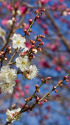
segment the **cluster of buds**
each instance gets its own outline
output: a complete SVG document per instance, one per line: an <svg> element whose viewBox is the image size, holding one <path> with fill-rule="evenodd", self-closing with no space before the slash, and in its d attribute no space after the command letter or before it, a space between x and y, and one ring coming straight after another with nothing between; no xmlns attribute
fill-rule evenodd
<svg viewBox="0 0 70 125"><path fill-rule="evenodd" d="M2 56L6 53L4 51L0 51L0 58L2 58Z"/></svg>
<svg viewBox="0 0 70 125"><path fill-rule="evenodd" d="M35 20L29 19L29 29L27 30L28 29L24 29L25 36L26 35L30 35L30 32L32 32L32 28L31 30L33 24L40 16L41 14L42 16L42 12L46 10L44 9L38 9L40 10L35 10L36 15L34 19Z"/></svg>
<svg viewBox="0 0 70 125"><path fill-rule="evenodd" d="M37 85L34 87L36 88L36 92L40 92L39 86Z"/></svg>
<svg viewBox="0 0 70 125"><path fill-rule="evenodd" d="M64 79L67 83L68 81L67 76L64 76L63 81Z"/></svg>
<svg viewBox="0 0 70 125"><path fill-rule="evenodd" d="M11 46L8 46L7 49L7 53L11 54Z"/></svg>
<svg viewBox="0 0 70 125"><path fill-rule="evenodd" d="M56 93L58 93L58 89L57 91L56 86L54 86L53 89Z"/></svg>
<svg viewBox="0 0 70 125"><path fill-rule="evenodd" d="M25 99L25 102L32 100L31 97L27 97L29 98Z"/></svg>
<svg viewBox="0 0 70 125"><path fill-rule="evenodd" d="M61 87L63 87L62 80L59 80L58 82Z"/></svg>
<svg viewBox="0 0 70 125"><path fill-rule="evenodd" d="M41 47L39 46L43 45L44 45L44 44L41 39L42 38L46 37L43 35L38 35L35 40L32 40L31 38L30 42L32 45L30 51L29 59L30 57L30 59L35 58L35 55L32 54L36 54L38 51L42 51ZM40 42L37 47L35 47L35 43L38 42Z"/></svg>
<svg viewBox="0 0 70 125"><path fill-rule="evenodd" d="M32 44L30 49L24 50L20 55L21 57L25 57L23 56L28 55L29 59L32 60L30 59L35 59L35 55L33 55L38 53L36 52L43 50L39 47L42 45L44 45L44 43L40 41L42 41L42 40L38 38L44 38L44 35L38 35L40 36L36 36L38 37L34 40L31 39L30 42ZM39 44L38 43L37 48L35 44L38 40Z"/></svg>
<svg viewBox="0 0 70 125"><path fill-rule="evenodd" d="M7 60L7 57L4 57L5 52L4 51L0 51L0 62L2 59L6 61ZM4 57L4 58L3 57Z"/></svg>
<svg viewBox="0 0 70 125"><path fill-rule="evenodd" d="M48 82L46 81L51 79L51 77L47 77L43 82L41 79L42 82L46 83Z"/></svg>
<svg viewBox="0 0 70 125"><path fill-rule="evenodd" d="M39 97L37 96L35 96L36 102L38 105L39 101Z"/></svg>

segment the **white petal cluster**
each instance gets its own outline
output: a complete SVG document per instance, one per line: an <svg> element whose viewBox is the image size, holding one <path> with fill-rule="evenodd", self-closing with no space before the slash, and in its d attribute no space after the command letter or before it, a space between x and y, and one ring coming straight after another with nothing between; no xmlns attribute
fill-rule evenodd
<svg viewBox="0 0 70 125"><path fill-rule="evenodd" d="M25 71L29 68L30 62L28 58L28 56L24 56L23 58L19 56L19 57L16 58L16 66L18 69L19 67L21 71L24 72Z"/></svg>
<svg viewBox="0 0 70 125"><path fill-rule="evenodd" d="M0 37L4 38L6 34L6 31L2 28L0 26Z"/></svg>
<svg viewBox="0 0 70 125"><path fill-rule="evenodd" d="M15 81L17 78L17 71L14 69L9 68L9 66L4 66L1 68L0 75L0 84L1 92L5 93L9 92L7 93L12 93L13 89L13 86L15 86Z"/></svg>
<svg viewBox="0 0 70 125"><path fill-rule="evenodd" d="M26 40L24 36L23 38L20 34L14 34L11 39L12 41L12 45L14 49L18 49L16 48L21 49L25 48L25 44Z"/></svg>
<svg viewBox="0 0 70 125"><path fill-rule="evenodd" d="M38 70L36 66L34 65L30 65L29 68L29 72L27 76L27 79L32 79L36 77L38 72Z"/></svg>
<svg viewBox="0 0 70 125"><path fill-rule="evenodd" d="M18 108L18 109L11 110L11 112L8 108L6 113L7 117L6 120L9 121L12 119L13 119L12 122L15 120L19 120L21 116L22 115L17 115L21 109L22 108ZM16 114L17 116L14 118L14 117Z"/></svg>

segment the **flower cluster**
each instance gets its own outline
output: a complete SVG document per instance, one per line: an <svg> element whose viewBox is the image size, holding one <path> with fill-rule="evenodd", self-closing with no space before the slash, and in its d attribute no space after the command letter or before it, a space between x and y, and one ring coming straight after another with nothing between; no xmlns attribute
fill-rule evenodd
<svg viewBox="0 0 70 125"><path fill-rule="evenodd" d="M9 68L9 66L2 66L0 73L0 84L1 92L5 93L9 92L7 93L12 93L13 89L13 88L15 85L15 81L17 77L17 71L14 69Z"/></svg>
<svg viewBox="0 0 70 125"><path fill-rule="evenodd" d="M27 71L30 64L30 60L29 62L28 56L24 56L23 58L19 56L19 57L16 58L16 67L20 68L20 69L23 73L26 69Z"/></svg>
<svg viewBox="0 0 70 125"><path fill-rule="evenodd" d="M37 76L38 70L36 66L34 65L30 65L30 61L27 55L23 57L20 56L16 58L16 67L20 69L23 73L27 79L32 79Z"/></svg>
<svg viewBox="0 0 70 125"><path fill-rule="evenodd" d="M23 53L29 52L29 50L25 45L25 41L26 41L25 37L23 37L19 34L14 34L11 39L12 39L13 42L11 43L14 45L12 45L14 49L25 49L19 54L19 58L18 56L15 61L16 63L16 67L18 68L23 72L24 72L25 77L28 79L33 79L35 76L36 78L36 76L38 72L38 70L36 66L34 64L33 66L31 65L30 64L29 56L27 55L26 55L22 57ZM38 52L35 53L35 49L32 49L34 54L35 54Z"/></svg>
<svg viewBox="0 0 70 125"><path fill-rule="evenodd" d="M14 87L16 83L17 76L20 72L23 76L24 75L25 78L29 80L35 78L37 76L38 72L38 70L36 66L31 64L31 60L34 59L35 59L35 53L36 55L38 51L42 51L41 50L40 46L44 44L41 39L42 38L44 38L44 35L39 35L35 38L35 42L34 40L30 40L30 44L31 46L27 48L26 41L26 35L30 35L30 34L32 31L32 29L31 29L34 22L39 18L42 13L41 12L45 10L44 9L38 10L35 11L36 15L33 21L31 18L29 21L29 27L28 29L24 29L24 36L22 36L19 34L17 34L13 32L14 30L10 32L10 35L8 37L8 43L11 39L12 43L12 48L15 49L15 50L8 63L7 66L2 66L3 62L3 61L7 59L6 54L12 54L11 51L12 53L11 47L6 45L6 47L5 52L1 51L0 52L1 63L0 80L0 88L2 93L12 93L13 91L13 87ZM14 109L10 111L8 108L6 114L7 115L7 119L6 119L8 123L10 123L14 121L15 120L19 120L20 116L21 116L22 112L21 108L17 108L19 109ZM16 15L21 15L20 7L18 10L18 4L14 6L16 8L14 9L13 10L11 5L9 8L12 12L12 15L15 17L12 17L12 19L7 20L7 25L11 26L11 28L14 27L15 21L16 23L16 19L15 15L18 14ZM5 36L6 32L1 28L0 29L0 36L5 38ZM15 69L10 68L10 65L14 64L15 64L18 69L18 71ZM14 59L15 56L17 52L19 52L19 56ZM39 92L39 86L35 92ZM20 93L23 95L24 95L24 93ZM38 42L38 44L35 43ZM16 86L15 89L16 91ZM12 35L13 33L13 37ZM16 28L16 25L15 26Z"/></svg>

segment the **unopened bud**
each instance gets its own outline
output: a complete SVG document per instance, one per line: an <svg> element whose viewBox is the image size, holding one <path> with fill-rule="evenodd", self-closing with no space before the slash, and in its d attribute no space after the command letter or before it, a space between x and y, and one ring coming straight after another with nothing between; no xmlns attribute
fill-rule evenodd
<svg viewBox="0 0 70 125"><path fill-rule="evenodd" d="M54 91L56 88L56 86L54 86L53 89Z"/></svg>
<svg viewBox="0 0 70 125"><path fill-rule="evenodd" d="M60 86L63 87L63 85L64 84L60 83Z"/></svg>
<svg viewBox="0 0 70 125"><path fill-rule="evenodd" d="M4 60L7 61L7 57L4 57Z"/></svg>
<svg viewBox="0 0 70 125"><path fill-rule="evenodd" d="M40 10L45 12L45 9L42 9Z"/></svg>
<svg viewBox="0 0 70 125"><path fill-rule="evenodd" d="M41 79L42 82L44 82L44 79Z"/></svg>
<svg viewBox="0 0 70 125"><path fill-rule="evenodd" d="M67 79L64 81L68 82L70 80Z"/></svg>
<svg viewBox="0 0 70 125"><path fill-rule="evenodd" d="M40 48L38 48L38 51L42 51L42 49Z"/></svg>
<svg viewBox="0 0 70 125"><path fill-rule="evenodd" d="M28 30L24 29L25 34L28 32L26 31Z"/></svg>
<svg viewBox="0 0 70 125"><path fill-rule="evenodd" d="M29 32L32 32L32 29L30 29Z"/></svg>
<svg viewBox="0 0 70 125"><path fill-rule="evenodd" d="M33 23L32 22L32 19L29 19L29 24Z"/></svg>
<svg viewBox="0 0 70 125"><path fill-rule="evenodd" d="M51 78L52 77L47 77L46 80L50 80Z"/></svg>
<svg viewBox="0 0 70 125"><path fill-rule="evenodd" d="M30 40L31 43L34 44L35 44L35 41L34 40Z"/></svg>
<svg viewBox="0 0 70 125"><path fill-rule="evenodd" d="M32 51L33 54L36 54L37 53L37 49L35 48L33 48Z"/></svg>
<svg viewBox="0 0 70 125"><path fill-rule="evenodd" d="M44 35L40 35L41 38L45 38L45 36Z"/></svg>
<svg viewBox="0 0 70 125"><path fill-rule="evenodd" d="M9 51L9 54L11 54L11 51Z"/></svg>
<svg viewBox="0 0 70 125"><path fill-rule="evenodd" d="M67 76L64 76L63 80L66 80L67 78Z"/></svg>
<svg viewBox="0 0 70 125"><path fill-rule="evenodd" d="M47 99L43 99L44 102L47 102Z"/></svg>
<svg viewBox="0 0 70 125"><path fill-rule="evenodd" d="M36 10L35 9L35 13L38 13L40 11Z"/></svg>
<svg viewBox="0 0 70 125"><path fill-rule="evenodd" d="M36 87L37 90L39 86L38 85L34 86Z"/></svg>
<svg viewBox="0 0 70 125"><path fill-rule="evenodd" d="M58 93L58 91L59 90L55 89L55 92Z"/></svg>
<svg viewBox="0 0 70 125"><path fill-rule="evenodd" d="M38 89L35 90L38 92L40 92L40 90Z"/></svg>
<svg viewBox="0 0 70 125"><path fill-rule="evenodd" d="M42 42L38 45L41 46L39 45L44 45L44 42Z"/></svg>
<svg viewBox="0 0 70 125"><path fill-rule="evenodd" d="M11 46L8 46L7 49L10 50L11 50Z"/></svg>
<svg viewBox="0 0 70 125"><path fill-rule="evenodd" d="M38 15L34 18L37 19L39 18L39 15Z"/></svg>
<svg viewBox="0 0 70 125"><path fill-rule="evenodd" d="M37 41L41 42L42 41L39 37L37 40Z"/></svg>

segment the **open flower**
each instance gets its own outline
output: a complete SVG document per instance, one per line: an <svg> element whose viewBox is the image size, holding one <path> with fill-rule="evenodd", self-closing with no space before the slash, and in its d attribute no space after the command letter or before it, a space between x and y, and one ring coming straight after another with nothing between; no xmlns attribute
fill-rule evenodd
<svg viewBox="0 0 70 125"><path fill-rule="evenodd" d="M25 44L24 44L26 41L25 37L23 37L19 34L14 34L11 39L12 41L12 45L14 49L18 49L16 48L21 49L25 48Z"/></svg>
<svg viewBox="0 0 70 125"><path fill-rule="evenodd" d="M12 93L13 91L13 87L15 86L15 82L10 83L8 82L1 82L0 84L1 92L4 93Z"/></svg>
<svg viewBox="0 0 70 125"><path fill-rule="evenodd" d="M17 73L16 69L9 68L9 66L2 66L0 73L1 80L5 81L6 82L12 82L16 80L17 78Z"/></svg>
<svg viewBox="0 0 70 125"><path fill-rule="evenodd" d="M29 70L26 76L27 79L32 79L36 77L38 73L38 70L36 66L34 65L30 65L29 69L27 70Z"/></svg>
<svg viewBox="0 0 70 125"><path fill-rule="evenodd" d="M19 120L20 116L21 118L21 114L19 115L17 115L21 109L22 108L18 108L18 109L11 110L11 112L8 108L6 113L7 117L6 120L9 121L12 119L13 119L12 122L15 120ZM14 116L15 116L15 117L14 118Z"/></svg>
<svg viewBox="0 0 70 125"><path fill-rule="evenodd" d="M7 93L12 93L13 91L13 86L15 86L15 81L17 78L17 71L14 69L9 68L9 66L4 66L1 68L0 75L0 84L1 92L5 93L9 92Z"/></svg>
<svg viewBox="0 0 70 125"><path fill-rule="evenodd" d="M21 68L19 69L23 72L27 70L29 68L30 62L28 58L28 56L24 56L23 58L21 57L17 57L16 60L16 67Z"/></svg>

